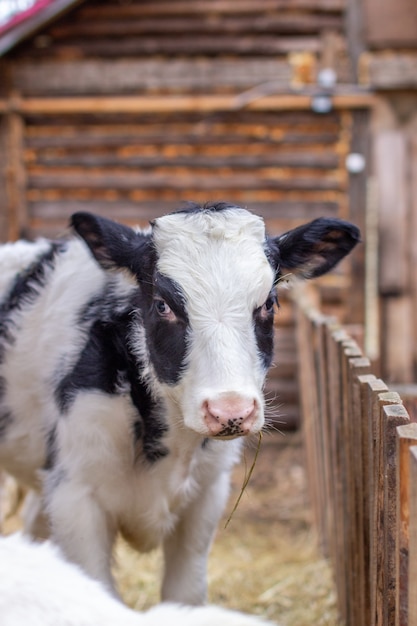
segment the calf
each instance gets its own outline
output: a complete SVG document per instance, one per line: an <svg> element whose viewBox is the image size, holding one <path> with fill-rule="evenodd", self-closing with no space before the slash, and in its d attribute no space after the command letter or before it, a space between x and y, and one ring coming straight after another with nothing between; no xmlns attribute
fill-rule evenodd
<svg viewBox="0 0 417 626"><path fill-rule="evenodd" d="M19 534L0 538L0 613L2 626L267 626L272 624L254 616L214 606L198 607L189 607L172 604L161 604L144 613L139 613L128 608L109 595L97 581L91 579L75 565L66 561L58 549L49 542L31 543Z"/></svg>
<svg viewBox="0 0 417 626"><path fill-rule="evenodd" d="M211 541L228 496L230 470L239 456L243 437L260 431L265 424L262 387L273 354L273 321L277 282L290 272L309 279L327 272L352 249L359 239L359 230L347 222L322 218L272 239L266 236L262 219L241 208L223 203L201 207L194 204L185 210L156 219L145 233L84 212L73 215L72 224L79 237L67 241L6 244L0 250L1 281L0 328L0 465L32 490L32 503L26 529L36 535L45 535L45 510L49 529L68 559L82 566L88 574L114 589L110 571L112 547L118 531L138 550L146 552L162 542L165 559L162 599L190 604L204 603L206 595L206 560Z"/></svg>

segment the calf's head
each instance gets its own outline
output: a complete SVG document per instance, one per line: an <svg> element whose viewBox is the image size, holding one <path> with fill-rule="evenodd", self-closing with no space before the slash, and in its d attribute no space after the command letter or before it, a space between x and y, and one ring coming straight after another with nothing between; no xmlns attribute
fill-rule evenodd
<svg viewBox="0 0 417 626"><path fill-rule="evenodd" d="M293 273L305 278L317 277L328 271L348 253L359 240L359 230L351 224L340 220L321 218L274 238L269 238L265 233L263 219L239 207L221 203L202 207L194 205L185 210L155 219L148 235L88 213L76 213L72 219L73 227L86 242L98 262L107 270L129 270L141 287L140 312L144 327L148 354L154 375L167 398L171 399L179 409L185 426L207 437L229 438L258 432L264 424L264 404L262 390L267 370L271 363L273 348L273 325L276 284L282 276Z"/></svg>

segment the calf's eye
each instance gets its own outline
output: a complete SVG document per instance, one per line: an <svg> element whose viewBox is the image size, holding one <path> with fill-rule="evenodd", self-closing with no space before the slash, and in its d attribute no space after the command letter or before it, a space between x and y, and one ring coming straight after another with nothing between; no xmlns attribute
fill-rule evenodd
<svg viewBox="0 0 417 626"><path fill-rule="evenodd" d="M275 298L273 296L269 296L263 305L257 310L261 318L267 318L273 311L274 306L275 302Z"/></svg>
<svg viewBox="0 0 417 626"><path fill-rule="evenodd" d="M275 301L273 297L270 296L266 301L262 307L262 311L266 313L270 312L273 310Z"/></svg>
<svg viewBox="0 0 417 626"><path fill-rule="evenodd" d="M162 299L158 298L154 300L154 306L156 311L161 318L171 321L175 321L176 317L172 310L166 302Z"/></svg>

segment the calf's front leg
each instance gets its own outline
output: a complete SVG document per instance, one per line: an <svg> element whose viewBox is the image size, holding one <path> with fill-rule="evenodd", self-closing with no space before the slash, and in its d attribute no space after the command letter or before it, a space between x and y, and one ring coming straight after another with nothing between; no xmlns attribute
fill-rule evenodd
<svg viewBox="0 0 417 626"><path fill-rule="evenodd" d="M207 560L214 535L228 498L230 479L230 471L224 471L186 508L174 530L164 541L164 547L165 568L162 589L162 601L167 602L173 602L190 605L200 605L205 603L207 599Z"/></svg>
<svg viewBox="0 0 417 626"><path fill-rule="evenodd" d="M111 525L106 513L95 499L91 489L87 485L64 479L56 486L51 488L52 479L48 490L47 509L50 517L52 538L60 547L68 560L79 565L91 577L103 583L113 595L118 596L111 571L112 550L115 538L116 531Z"/></svg>

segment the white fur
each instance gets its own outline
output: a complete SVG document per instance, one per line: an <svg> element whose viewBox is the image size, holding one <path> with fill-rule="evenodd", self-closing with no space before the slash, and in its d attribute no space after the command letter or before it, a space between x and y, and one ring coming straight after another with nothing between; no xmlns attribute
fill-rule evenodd
<svg viewBox="0 0 417 626"><path fill-rule="evenodd" d="M81 569L74 565L65 561L57 548L49 542L41 544L30 543L17 533L13 536L0 538L0 626L261 626L266 623L260 618L211 606L195 608L171 604L159 605L147 612L141 613L131 610L109 595L98 582L87 577Z"/></svg>

